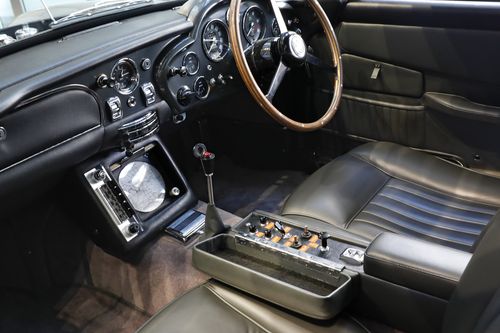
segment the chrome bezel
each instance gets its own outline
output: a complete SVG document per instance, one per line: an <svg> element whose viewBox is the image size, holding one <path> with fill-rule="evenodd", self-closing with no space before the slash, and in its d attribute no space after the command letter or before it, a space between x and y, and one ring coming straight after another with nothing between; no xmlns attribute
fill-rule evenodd
<svg viewBox="0 0 500 333"><path fill-rule="evenodd" d="M221 20L219 19L213 19L208 22L205 25L203 29L201 37L202 47L205 54L210 61L217 62L215 63L220 62L226 57L229 52L231 48L229 44L229 34L227 25ZM204 36L208 26L215 22L217 22L223 26L225 30L227 37L228 43L228 47L225 53L218 58L219 59L214 59L210 57L209 53L205 45L204 38Z"/></svg>
<svg viewBox="0 0 500 333"><path fill-rule="evenodd" d="M199 70L200 66L200 60L198 56L195 52L191 51L189 52L187 52L183 57L182 62L182 66L186 66L186 60L187 56L193 54L196 58L198 62L196 70L193 73L187 72L189 76L193 76L197 74ZM187 66L186 69L187 71Z"/></svg>
<svg viewBox="0 0 500 333"><path fill-rule="evenodd" d="M245 38L250 44L254 44L257 41L261 39L265 36L267 27L266 26L267 22L266 15L263 9L256 5L252 5L246 9L243 15L242 24L242 32ZM256 9L260 11L264 20L263 24L262 25L263 28L261 34L258 39L252 42L247 36L247 32L245 30L246 22L249 11L253 9Z"/></svg>
<svg viewBox="0 0 500 333"><path fill-rule="evenodd" d="M115 63L111 71L110 75L110 79L115 80L114 76L114 72L117 66L121 64L126 63L131 64L134 69L134 75L136 78L135 82L130 86L124 89L118 89L116 83L113 88L119 93L123 95L128 95L135 91L139 85L140 83L140 76L139 71L137 65L133 59L129 58L122 58Z"/></svg>
<svg viewBox="0 0 500 333"><path fill-rule="evenodd" d="M196 78L193 84L193 91L195 92L195 96L199 99L202 100L206 99L209 95L211 88L209 83L204 76L200 76ZM208 90L207 88L207 93L203 96L199 96L197 93L196 86L197 81L202 79L205 80L206 84L207 83Z"/></svg>

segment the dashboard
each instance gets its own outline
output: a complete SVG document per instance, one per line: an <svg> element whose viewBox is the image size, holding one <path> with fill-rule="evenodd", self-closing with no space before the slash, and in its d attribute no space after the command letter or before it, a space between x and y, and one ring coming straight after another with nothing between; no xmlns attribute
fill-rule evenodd
<svg viewBox="0 0 500 333"><path fill-rule="evenodd" d="M1 79L0 84L0 186L0 197L8 197L13 190L59 173L62 169L74 166L96 154L110 149L123 148L133 144L134 138L123 134L125 129L135 128L145 119L155 121L134 133L139 138L154 134L162 126L172 126L183 121L210 102L226 102L225 98L245 89L236 68L228 35L228 2L219 0L186 1L181 7L160 10L120 19L73 32L2 57L0 64ZM249 0L242 3L240 15L242 39L247 49L259 39L275 36L277 32L274 16L268 2L263 0Z"/></svg>
<svg viewBox="0 0 500 333"><path fill-rule="evenodd" d="M237 71L233 58L228 33L228 17L229 7L228 3L220 3L208 8L198 20L191 34L165 53L157 68L156 78L161 94L178 113L182 113L208 99L216 99L226 95L236 88L240 88ZM247 49L259 39L280 35L274 16L266 1L246 1L242 4L240 13L241 31L243 36L244 48Z"/></svg>

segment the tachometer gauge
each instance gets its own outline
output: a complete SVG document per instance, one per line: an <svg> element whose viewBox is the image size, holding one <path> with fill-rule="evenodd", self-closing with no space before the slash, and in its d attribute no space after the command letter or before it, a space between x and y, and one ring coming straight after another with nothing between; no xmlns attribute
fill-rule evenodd
<svg viewBox="0 0 500 333"><path fill-rule="evenodd" d="M197 55L193 52L188 52L184 57L182 62L182 66L185 66L188 74L190 75L194 75L198 72L199 68L199 59Z"/></svg>
<svg viewBox="0 0 500 333"><path fill-rule="evenodd" d="M265 33L266 27L266 19L263 10L255 6L250 6L246 11L243 18L243 33L248 42L252 44L263 37Z"/></svg>
<svg viewBox="0 0 500 333"><path fill-rule="evenodd" d="M127 95L131 93L136 89L139 84L139 76L137 67L135 63L132 59L127 58L123 58L116 63L112 69L110 76L111 81L115 90L121 94Z"/></svg>
<svg viewBox="0 0 500 333"><path fill-rule="evenodd" d="M209 22L204 28L202 36L202 40L203 48L208 58L213 61L216 62L222 61L228 52L229 48L229 39L227 29L225 25L221 20L216 19Z"/></svg>

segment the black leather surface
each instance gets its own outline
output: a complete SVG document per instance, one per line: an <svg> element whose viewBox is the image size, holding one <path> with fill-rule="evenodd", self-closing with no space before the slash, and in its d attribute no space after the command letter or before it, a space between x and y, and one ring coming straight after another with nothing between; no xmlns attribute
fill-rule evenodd
<svg viewBox="0 0 500 333"><path fill-rule="evenodd" d="M310 321L290 314L286 311L255 299L234 289L215 282L210 282L193 290L176 300L155 316L138 331L144 333L173 332L177 333L190 332L247 332L300 333L304 332L355 333L365 333L369 331L352 317L342 317L329 321Z"/></svg>
<svg viewBox="0 0 500 333"><path fill-rule="evenodd" d="M382 233L374 240L365 252L364 269L365 273L412 289L445 299L449 298L457 285L470 259L471 254L444 246L392 233Z"/></svg>
<svg viewBox="0 0 500 333"><path fill-rule="evenodd" d="M370 59L348 54L343 54L342 59L344 71L344 87L350 89L354 89L366 91L380 92L401 96L420 97L423 93L423 77L422 73L402 67L393 65L388 63L384 63ZM380 68L377 76L372 78L373 70L377 64Z"/></svg>
<svg viewBox="0 0 500 333"><path fill-rule="evenodd" d="M167 10L134 17L118 22L104 25L98 28L67 36L61 39L40 44L7 56L3 57L0 66L2 77L0 84L0 115L3 115L28 95L43 88L50 84L91 67L106 60L157 40L175 36L191 29L193 24L183 16L172 10Z"/></svg>
<svg viewBox="0 0 500 333"><path fill-rule="evenodd" d="M500 206L500 179L479 174L437 158L405 147L389 143L371 143L360 147L326 165L311 176L289 197L281 213L286 216L291 215L296 219L302 216L326 222L348 230L368 239L373 239L382 232L386 231L413 236L444 245L467 251L471 251L480 234Z"/></svg>
<svg viewBox="0 0 500 333"><path fill-rule="evenodd" d="M500 332L500 268L498 264L500 257L500 216L497 214L494 219L489 225L463 275L457 288L452 296L444 319L443 332L448 333L458 333L473 332L477 333L486 332Z"/></svg>
<svg viewBox="0 0 500 333"><path fill-rule="evenodd" d="M475 103L463 97L456 95L432 92L427 92L423 97L423 104L433 110L443 112L453 116L461 117L467 119L498 123L500 120L500 107L496 107L492 106Z"/></svg>
<svg viewBox="0 0 500 333"><path fill-rule="evenodd" d="M7 167L44 150L50 148L96 127L101 125L101 116L100 109L97 99L91 94L81 89L61 89L46 97L37 100L0 119L0 125L7 130L7 138L0 143L0 173Z"/></svg>

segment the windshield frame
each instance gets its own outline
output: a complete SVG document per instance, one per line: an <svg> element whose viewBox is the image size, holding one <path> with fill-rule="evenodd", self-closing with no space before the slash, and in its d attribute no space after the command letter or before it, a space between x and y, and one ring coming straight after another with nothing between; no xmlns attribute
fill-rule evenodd
<svg viewBox="0 0 500 333"><path fill-rule="evenodd" d="M68 35L109 23L152 12L171 9L181 6L187 0L154 0L138 6L132 6L128 8L119 8L96 13L95 15L88 16L81 19L75 19L39 32L28 38L17 40L11 44L5 45L0 47L0 57L43 43L58 39ZM19 28L23 25L11 27L12 28ZM7 29L1 29L0 34L5 30Z"/></svg>

